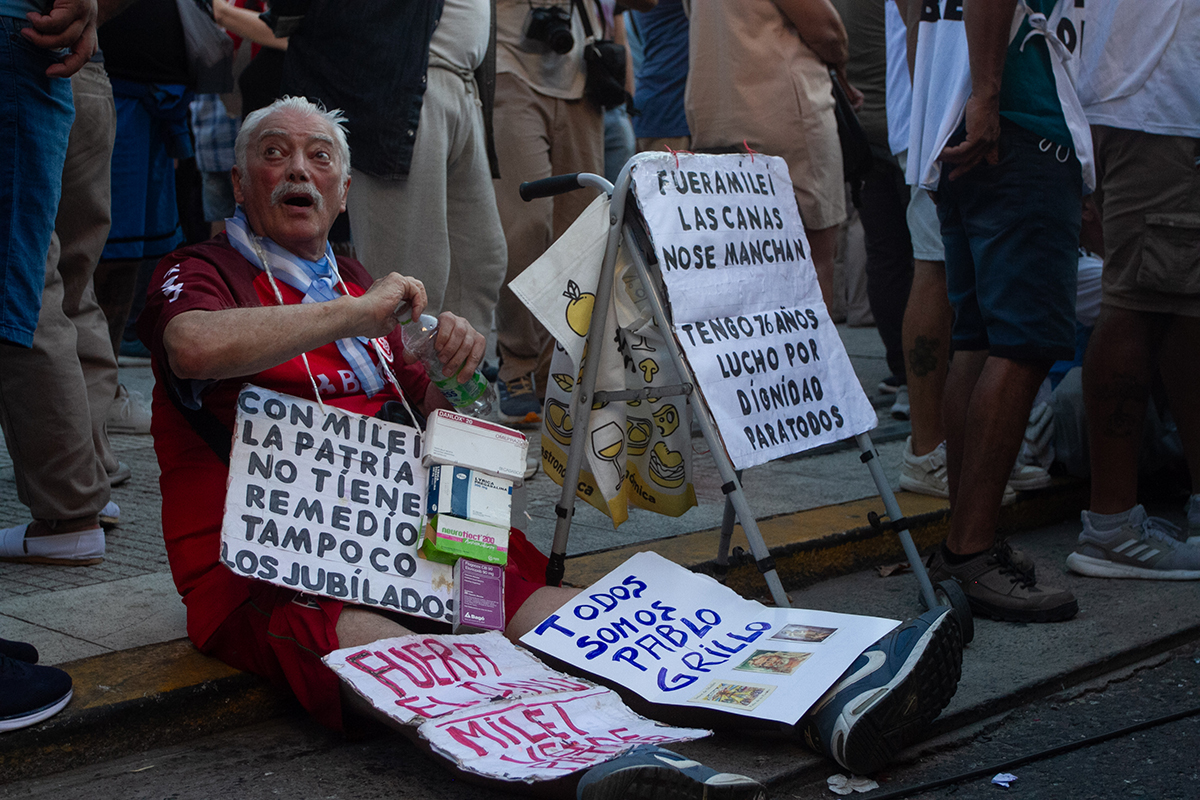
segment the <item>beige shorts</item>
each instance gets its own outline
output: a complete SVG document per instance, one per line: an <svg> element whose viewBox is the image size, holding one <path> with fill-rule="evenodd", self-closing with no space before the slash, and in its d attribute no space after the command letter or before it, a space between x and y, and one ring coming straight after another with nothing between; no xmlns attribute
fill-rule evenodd
<svg viewBox="0 0 1200 800"><path fill-rule="evenodd" d="M1104 232L1105 258L1103 277L1103 304L1138 311L1200 316L1200 169L1196 169L1200 150L1199 138L1158 135L1103 126L1092 126L1098 186L1095 196L1101 211Z"/></svg>

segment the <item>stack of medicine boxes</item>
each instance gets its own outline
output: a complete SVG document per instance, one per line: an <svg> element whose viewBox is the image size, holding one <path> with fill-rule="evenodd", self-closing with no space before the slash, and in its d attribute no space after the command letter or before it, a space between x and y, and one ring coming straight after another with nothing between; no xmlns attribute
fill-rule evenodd
<svg viewBox="0 0 1200 800"><path fill-rule="evenodd" d="M430 468L426 512L421 550L427 560L454 565L455 601L455 633L503 629L505 618L503 602L504 570L507 558L513 484L524 477L528 440L519 432L496 424L439 409L429 416L423 446L423 463Z"/></svg>

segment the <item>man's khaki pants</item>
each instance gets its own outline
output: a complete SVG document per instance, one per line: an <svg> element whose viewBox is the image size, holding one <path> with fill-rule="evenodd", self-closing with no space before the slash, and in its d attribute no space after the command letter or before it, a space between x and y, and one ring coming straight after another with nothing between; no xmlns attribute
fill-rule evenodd
<svg viewBox="0 0 1200 800"><path fill-rule="evenodd" d="M501 73L497 77L494 125L501 178L495 181L495 191L508 251L507 275L497 306L496 321L499 354L502 360L499 377L507 382L534 372L539 397L544 394L553 344L548 333L507 286L518 276L552 244L593 200L597 192L585 188L554 197L523 202L517 191L522 182L573 172L603 173L603 116L589 99L563 100L541 95L511 74Z"/></svg>
<svg viewBox="0 0 1200 800"><path fill-rule="evenodd" d="M115 133L115 114L110 85L101 64L89 63L71 79L77 117L72 127L63 175L63 190L49 253L40 316L31 349L0 345L0 419L14 467L18 497L38 520L71 520L96 515L109 500L108 472L118 468L105 432L106 417L116 391L117 371L106 322L92 288L91 277L108 234L110 215L110 162Z"/></svg>

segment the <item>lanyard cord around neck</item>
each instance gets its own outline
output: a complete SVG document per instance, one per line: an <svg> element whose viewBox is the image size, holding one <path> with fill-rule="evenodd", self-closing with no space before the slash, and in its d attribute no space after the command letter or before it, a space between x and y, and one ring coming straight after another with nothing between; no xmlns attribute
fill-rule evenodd
<svg viewBox="0 0 1200 800"><path fill-rule="evenodd" d="M395 390L402 404L414 421L419 419L409 403L383 353L380 345L376 339L372 339L371 344L376 353L382 373ZM248 237L267 276L276 299L280 306L286 305L265 254L260 244L259 237L251 232ZM322 413L327 413L319 388L311 369L306 352L300 354L314 391L315 398ZM338 269L337 272L338 279L344 294L349 296L350 292Z"/></svg>

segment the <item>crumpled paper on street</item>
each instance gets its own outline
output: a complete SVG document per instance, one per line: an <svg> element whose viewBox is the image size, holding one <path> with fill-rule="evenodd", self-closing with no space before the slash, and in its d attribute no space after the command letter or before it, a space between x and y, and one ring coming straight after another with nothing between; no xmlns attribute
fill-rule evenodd
<svg viewBox="0 0 1200 800"><path fill-rule="evenodd" d="M991 783L1006 788L1010 788L1012 782L1018 780L1017 776L1010 773L999 773L991 779Z"/></svg>
<svg viewBox="0 0 1200 800"><path fill-rule="evenodd" d="M831 776L827 779L828 788L837 795L849 795L853 793L866 793L879 788L879 784L870 778L859 776L847 776L839 773Z"/></svg>

